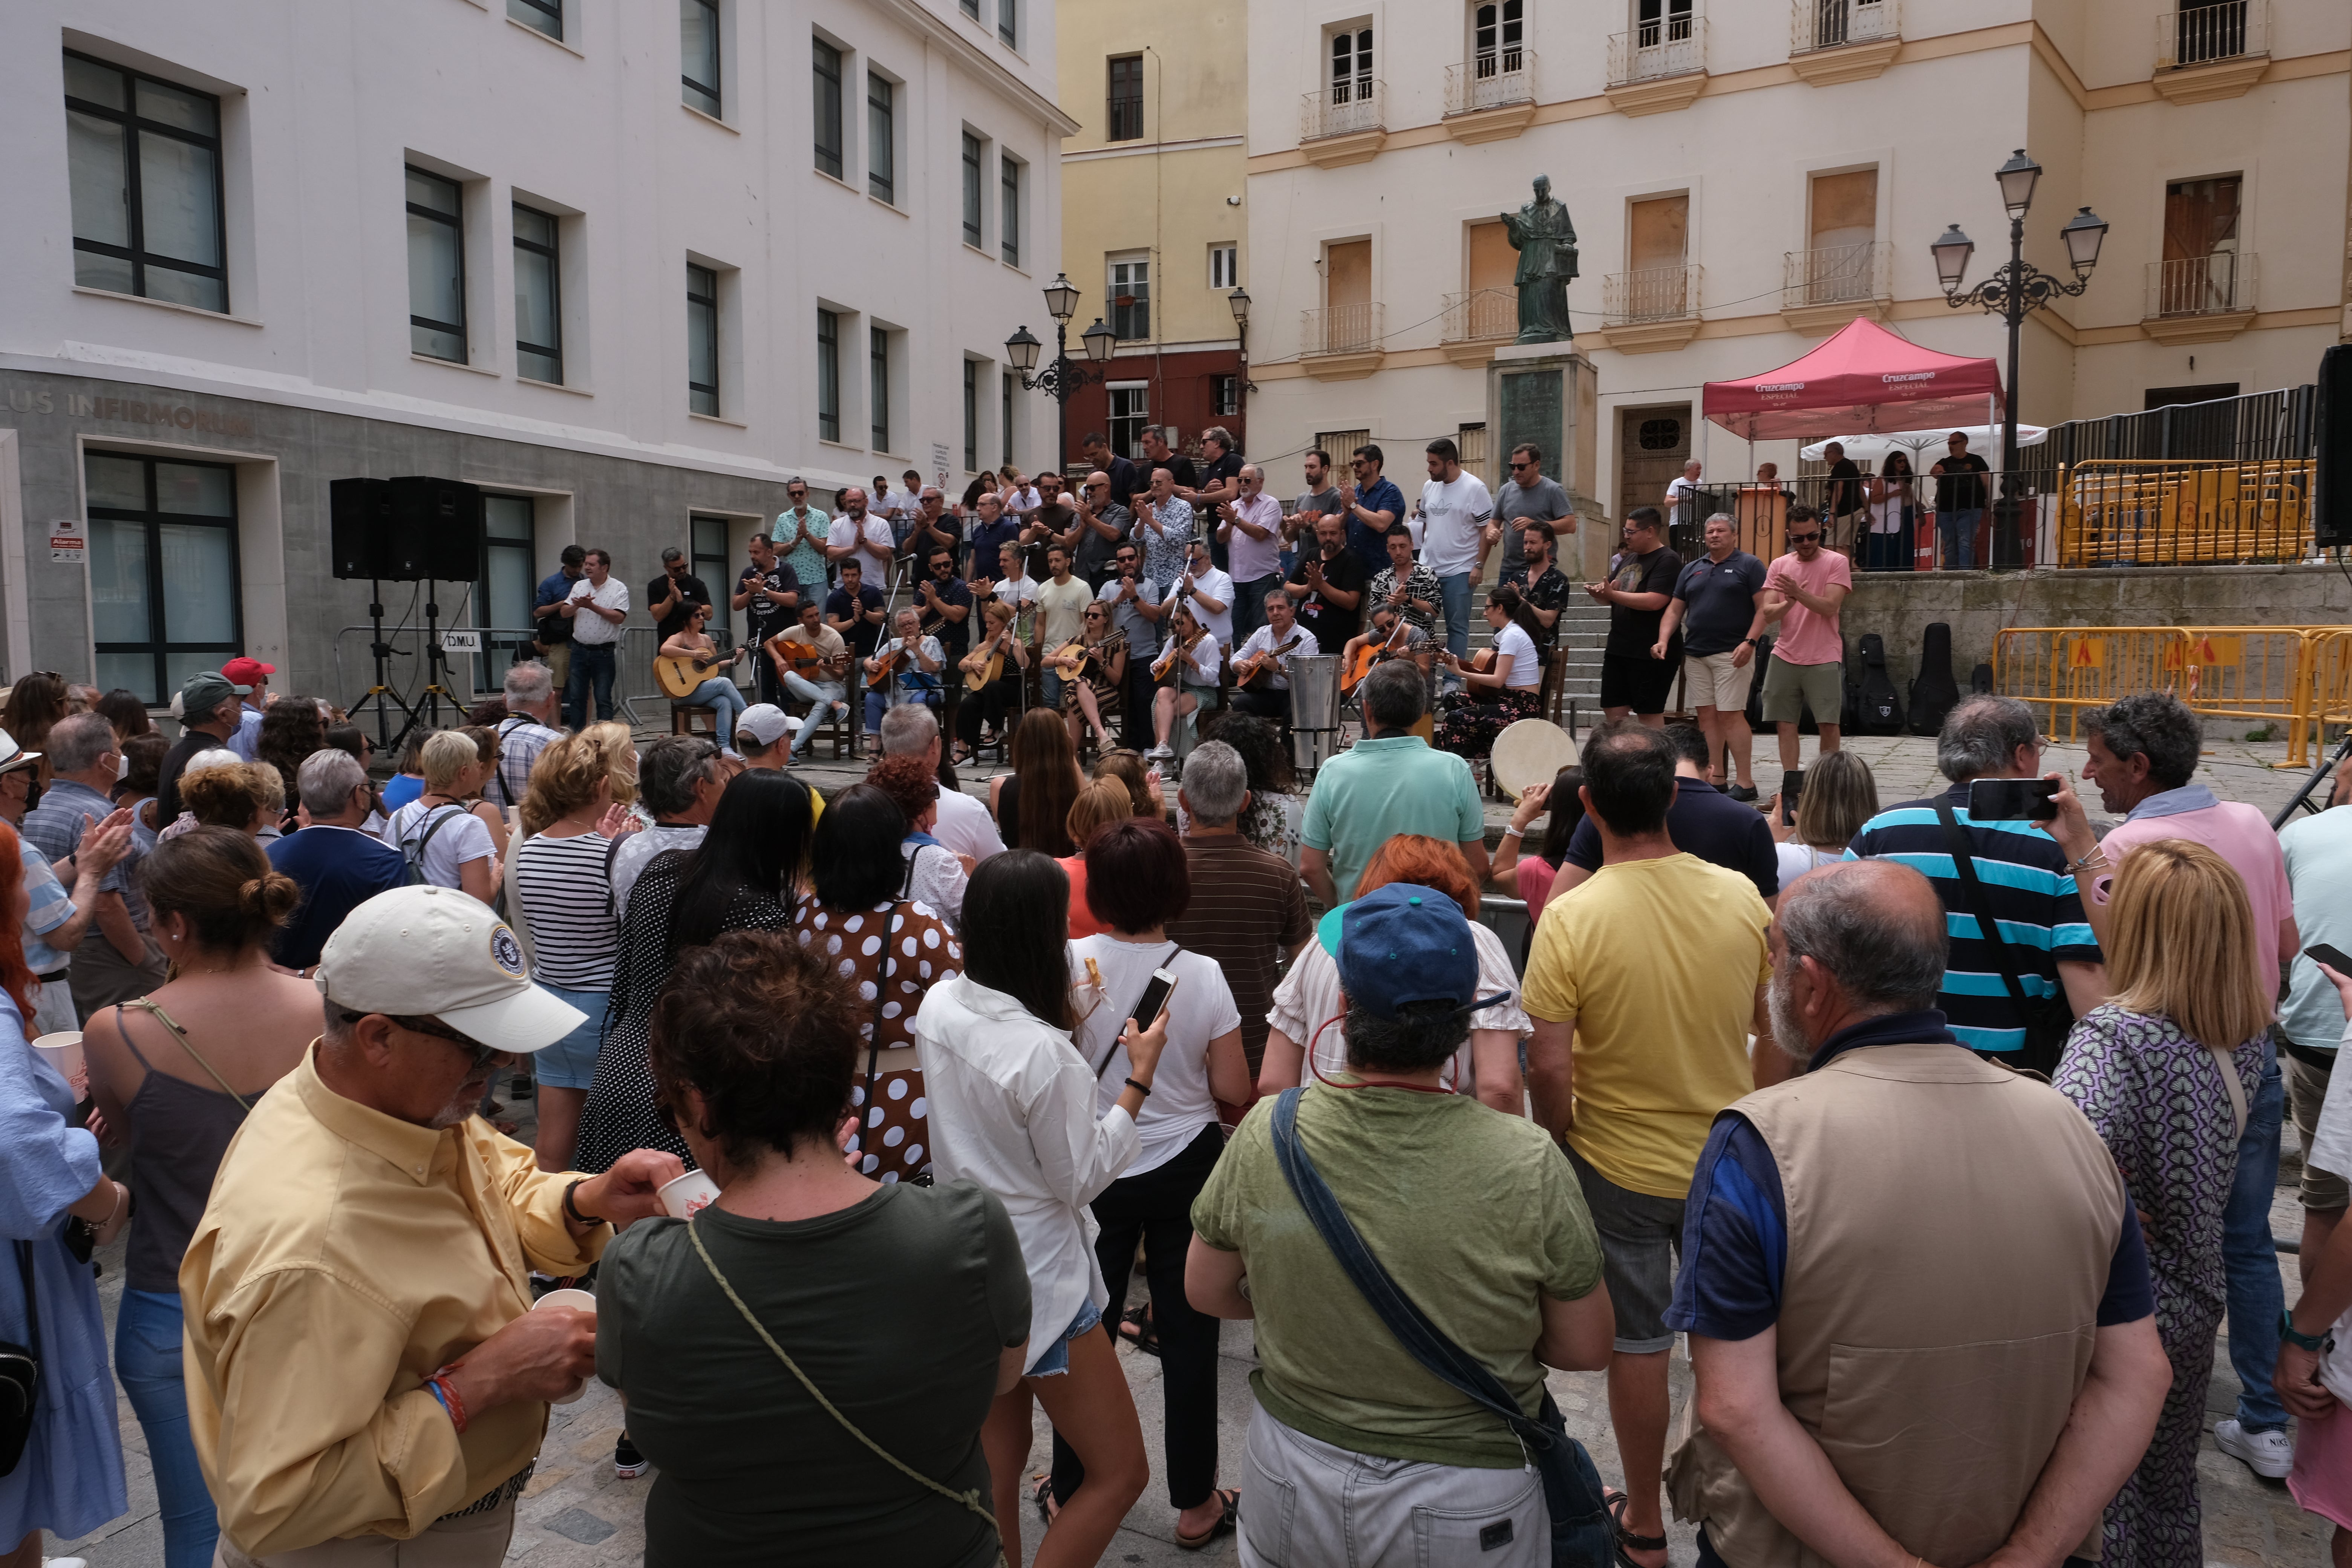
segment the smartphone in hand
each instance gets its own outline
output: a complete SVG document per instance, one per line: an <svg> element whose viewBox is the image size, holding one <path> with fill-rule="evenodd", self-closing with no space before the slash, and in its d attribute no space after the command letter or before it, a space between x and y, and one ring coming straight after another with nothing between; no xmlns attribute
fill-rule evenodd
<svg viewBox="0 0 2352 1568"><path fill-rule="evenodd" d="M2347 955L2341 950L2323 942L2305 944L2302 951L2305 955L2344 974L2352 975L2352 955Z"/></svg>
<svg viewBox="0 0 2352 1568"><path fill-rule="evenodd" d="M1979 779L1970 784L1968 811L1972 821L2021 820L2042 822L2055 820L2057 812L2053 798L2059 786L2054 780L2021 779Z"/></svg>

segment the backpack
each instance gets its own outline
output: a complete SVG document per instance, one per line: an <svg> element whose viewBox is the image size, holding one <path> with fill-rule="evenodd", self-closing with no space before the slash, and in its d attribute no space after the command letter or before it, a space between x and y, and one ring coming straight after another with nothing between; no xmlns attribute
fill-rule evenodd
<svg viewBox="0 0 2352 1568"><path fill-rule="evenodd" d="M404 886L429 885L424 864L425 852L432 838L452 816L467 815L465 807L457 805L444 807L440 814L427 813L425 818L425 826L412 850L404 836L399 845L404 864Z"/></svg>

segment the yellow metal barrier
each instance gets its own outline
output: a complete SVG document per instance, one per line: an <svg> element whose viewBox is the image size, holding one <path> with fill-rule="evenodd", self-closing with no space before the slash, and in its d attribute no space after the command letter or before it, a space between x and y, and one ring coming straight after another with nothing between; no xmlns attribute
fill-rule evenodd
<svg viewBox="0 0 2352 1568"><path fill-rule="evenodd" d="M2043 710L2045 733L2074 741L2081 712L2139 691L2168 691L2204 716L2283 725L2290 752L2282 766L2304 767L2326 725L2352 722L2352 632L2339 627L2263 626L2011 627L1997 634L1993 660L1995 689Z"/></svg>
<svg viewBox="0 0 2352 1568"><path fill-rule="evenodd" d="M2311 504L2314 461L2307 459L2202 461L2094 459L2061 468L2058 565L2068 567L2145 564L2241 563L2303 559L2312 548Z"/></svg>

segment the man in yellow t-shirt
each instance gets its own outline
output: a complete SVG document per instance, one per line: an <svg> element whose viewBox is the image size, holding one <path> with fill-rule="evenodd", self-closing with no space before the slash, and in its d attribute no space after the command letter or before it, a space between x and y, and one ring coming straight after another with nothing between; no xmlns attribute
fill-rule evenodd
<svg viewBox="0 0 2352 1568"><path fill-rule="evenodd" d="M1748 879L1676 850L1665 825L1675 795L1675 749L1662 731L1627 723L1603 731L1583 752L1583 800L1603 844L1602 868L1571 894L1547 904L1526 970L1523 1004L1534 1023L1528 1080L1538 1120L1563 1139L1600 1236L1616 1324L1608 1393L1629 1500L1617 1522L1620 1544L1643 1568L1665 1563L1660 1490L1669 1408L1668 1358L1675 1336L1664 1321L1682 1235L1685 1200L1715 1114L1738 1099L1787 1075L1790 1064L1770 1042L1763 992L1771 973L1767 936L1772 915ZM1751 1066L1748 1034L1759 1037Z"/></svg>

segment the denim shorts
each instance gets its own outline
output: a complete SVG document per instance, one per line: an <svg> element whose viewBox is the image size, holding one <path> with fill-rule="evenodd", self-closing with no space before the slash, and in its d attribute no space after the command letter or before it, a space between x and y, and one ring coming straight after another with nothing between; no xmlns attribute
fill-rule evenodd
<svg viewBox="0 0 2352 1568"><path fill-rule="evenodd" d="M541 988L586 1015L585 1020L566 1036L527 1058L524 1069L532 1072L540 1084L549 1087L586 1090L593 1079L609 995L608 991L576 991L541 983Z"/></svg>
<svg viewBox="0 0 2352 1568"><path fill-rule="evenodd" d="M1081 1335L1097 1328L1102 1321L1102 1310L1089 1300L1085 1302L1064 1333L1054 1341L1024 1372L1024 1376L1034 1377L1066 1374L1069 1369L1069 1345Z"/></svg>

